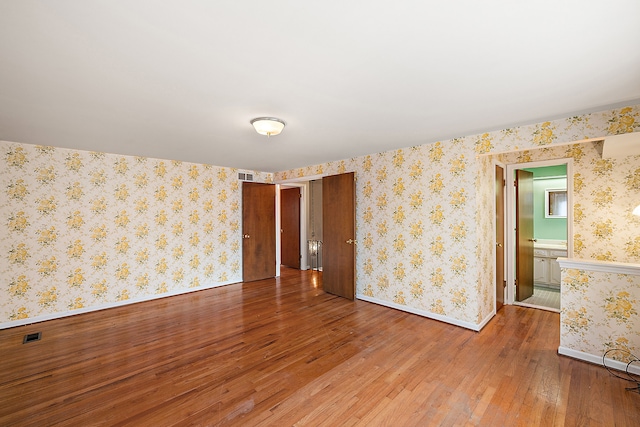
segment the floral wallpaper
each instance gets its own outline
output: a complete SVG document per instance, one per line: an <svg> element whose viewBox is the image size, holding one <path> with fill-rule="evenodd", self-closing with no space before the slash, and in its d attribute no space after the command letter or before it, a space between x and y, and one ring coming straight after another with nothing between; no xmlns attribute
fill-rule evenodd
<svg viewBox="0 0 640 427"><path fill-rule="evenodd" d="M356 193L357 254L356 259L356 297L474 328L481 326L494 312L494 265L493 158L515 163L552 158L574 157L576 220L574 225L576 257L639 262L640 221L630 215L631 208L640 201L640 159L636 157L613 161L600 159L597 144L566 144L581 140L640 130L640 105L458 138L276 173L275 182L307 176L355 171L357 180Z"/></svg>
<svg viewBox="0 0 640 427"><path fill-rule="evenodd" d="M566 158L573 158L573 236L574 258L587 260L632 263L640 263L640 218L631 214L632 209L640 203L640 156L611 159L602 159L602 141L595 141L547 147L497 155L500 160L507 164ZM637 355L640 350L640 276L576 269L562 268L560 347L594 356L590 361L598 360L608 350L619 349L624 351L613 351L607 356L626 363L629 352ZM629 130L637 117L630 109L622 109L620 119L613 118L606 121L613 130Z"/></svg>
<svg viewBox="0 0 640 427"><path fill-rule="evenodd" d="M629 156L619 159L602 159L602 140L520 152L498 156L506 163L518 163L563 158L572 158L574 167L573 182L574 186L573 199L573 241L575 258L634 263L640 262L640 218L631 214L634 207L640 204L640 156Z"/></svg>
<svg viewBox="0 0 640 427"><path fill-rule="evenodd" d="M3 324L81 309L100 308L128 300L134 301L195 288L241 281L241 186L234 169L198 164L5 142L0 142L0 241L0 320ZM271 180L271 174L258 174L259 180Z"/></svg>
<svg viewBox="0 0 640 427"><path fill-rule="evenodd" d="M601 358L606 351L613 350L606 356L628 364L630 354L640 354L640 275L621 274L610 272L571 268L562 268L562 277L561 296L563 303L561 318L560 345L571 350L578 351Z"/></svg>
<svg viewBox="0 0 640 427"><path fill-rule="evenodd" d="M494 266L493 157L516 162L572 156L574 160L575 211L574 244L576 257L640 263L640 221L628 214L638 199L640 163L637 157L613 161L598 159L598 144L566 144L581 140L640 130L639 105L463 137L280 172L273 175L256 172L259 181L270 182L323 174L356 172L357 271L356 296L478 330L494 314ZM240 209L240 188L234 169L177 162L0 142L0 187L4 193L0 201L0 315L3 323L84 308L102 307L128 299L132 300L241 280Z"/></svg>

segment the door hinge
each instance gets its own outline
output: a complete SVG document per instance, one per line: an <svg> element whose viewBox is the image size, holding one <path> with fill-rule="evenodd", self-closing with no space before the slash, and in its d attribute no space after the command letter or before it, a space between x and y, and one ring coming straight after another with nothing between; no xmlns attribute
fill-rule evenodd
<svg viewBox="0 0 640 427"><path fill-rule="evenodd" d="M507 281L505 280L503 280L503 288L506 288L507 284Z"/></svg>
<svg viewBox="0 0 640 427"><path fill-rule="evenodd" d="M501 180L503 181L503 187L507 186L506 185L506 180L505 179Z"/></svg>
<svg viewBox="0 0 640 427"><path fill-rule="evenodd" d="M514 186L517 187L518 185L518 184L517 180L514 180Z"/></svg>

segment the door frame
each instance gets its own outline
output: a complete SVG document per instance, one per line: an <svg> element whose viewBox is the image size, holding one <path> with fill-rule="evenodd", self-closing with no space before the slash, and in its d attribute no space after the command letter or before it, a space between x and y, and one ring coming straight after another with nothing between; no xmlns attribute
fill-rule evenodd
<svg viewBox="0 0 640 427"><path fill-rule="evenodd" d="M301 225L302 227L302 192L305 186L301 185L278 185L277 188L280 196L279 201L280 208L282 208L282 195L285 190L289 190L298 189L298 196L297 200L298 208L298 217L297 215L299 240L298 243L298 269L302 270L302 258L303 242ZM280 210L280 227L277 231L277 234L282 238L283 231L282 220L282 210ZM278 253L276 258L280 257L280 263L282 266L282 244L276 246Z"/></svg>
<svg viewBox="0 0 640 427"><path fill-rule="evenodd" d="M320 174L282 180L275 182L276 186L276 228L278 231L276 234L276 277L280 276L281 252L281 242L279 230L281 226L280 191L281 187L298 187L301 189L300 208L300 232L301 270L307 270L309 267L309 263L307 251L308 215L310 201L308 196L309 188L308 183L313 180L321 179L328 174Z"/></svg>
<svg viewBox="0 0 640 427"><path fill-rule="evenodd" d="M506 227L507 233L505 234L506 244L505 256L507 288L505 299L505 305L516 305L520 304L515 300L515 196L514 176L515 170L520 169L562 165L566 164L567 170L567 253L568 258L573 258L573 158L562 158L558 159L554 159L523 163L506 164Z"/></svg>

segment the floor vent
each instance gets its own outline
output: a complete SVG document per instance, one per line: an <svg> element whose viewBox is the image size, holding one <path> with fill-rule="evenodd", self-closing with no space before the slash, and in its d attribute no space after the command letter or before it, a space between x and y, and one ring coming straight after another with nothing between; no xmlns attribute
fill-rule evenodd
<svg viewBox="0 0 640 427"><path fill-rule="evenodd" d="M30 343L30 342L39 341L41 338L41 332L36 332L38 333L33 333L25 335L23 340L23 344Z"/></svg>
<svg viewBox="0 0 640 427"><path fill-rule="evenodd" d="M253 181L254 178L252 173L244 172L239 172L238 175L238 179L244 181Z"/></svg>

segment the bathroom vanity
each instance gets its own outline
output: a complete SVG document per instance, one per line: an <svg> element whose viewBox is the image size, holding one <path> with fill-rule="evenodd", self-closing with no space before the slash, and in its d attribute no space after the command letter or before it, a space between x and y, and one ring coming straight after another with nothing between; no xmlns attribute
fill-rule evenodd
<svg viewBox="0 0 640 427"><path fill-rule="evenodd" d="M566 241L552 240L538 240L534 245L534 283L540 285L556 289L560 289L561 273L557 258L562 257L568 257Z"/></svg>

